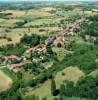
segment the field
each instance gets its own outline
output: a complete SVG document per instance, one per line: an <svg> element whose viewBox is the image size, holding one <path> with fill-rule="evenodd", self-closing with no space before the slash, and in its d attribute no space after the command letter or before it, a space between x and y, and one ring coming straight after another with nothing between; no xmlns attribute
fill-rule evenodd
<svg viewBox="0 0 98 100"><path fill-rule="evenodd" d="M11 13L11 15L9 15L5 18L0 18L0 37L4 37L5 36L12 39L12 41L8 41L7 39L0 39L0 46L8 44L14 44L19 42L21 37L25 34L30 34L35 33L39 35L43 35L48 36L49 34L49 33L53 32L57 32L61 29L57 26L59 25L61 20L65 20L70 17L72 17L78 14L77 13L79 14L79 10L76 14L74 13L72 12L74 11L66 12L60 11L58 10L54 7L41 7L39 8L33 8L29 10L2 10L0 13L5 13L3 14ZM18 27L19 28L15 27L18 25L15 23L20 23L26 21L28 22L23 25ZM44 30L45 31L40 31L40 30ZM53 35L52 33L51 35ZM51 13L52 12L54 13ZM62 15L59 15L60 14Z"/></svg>
<svg viewBox="0 0 98 100"><path fill-rule="evenodd" d="M97 29L98 21L98 10L93 11L94 7L90 4L85 2L85 5L77 3L70 3L70 4L51 2L44 2L42 3L38 2L34 3L28 2L23 2L15 3L10 4L3 8L1 4L0 5L0 63L0 100L12 100L16 99L17 100L20 98L25 100L29 99L33 99L40 98L37 100L47 100L43 97L45 97L49 100L81 100L79 99L87 100L84 98L94 98L92 99L98 98L98 93L96 92L98 89L98 84L96 76L98 75L98 63L97 58L98 54L97 49L98 51L98 27ZM14 45L6 45L8 44L16 44Z"/></svg>
<svg viewBox="0 0 98 100"><path fill-rule="evenodd" d="M1 71L0 72L0 92L7 90L9 87L10 89L10 87L12 83L12 79L7 76L6 74Z"/></svg>
<svg viewBox="0 0 98 100"><path fill-rule="evenodd" d="M1 11L0 13L11 13L13 14L8 16L10 17L14 17L12 18L20 17L24 15L25 15L25 11L13 10L3 10L5 11Z"/></svg>
<svg viewBox="0 0 98 100"><path fill-rule="evenodd" d="M0 39L0 46L8 44L14 44L19 42L22 35L23 36L25 34L30 34L35 33L39 35L48 35L48 33L54 31L58 31L58 26L57 26L54 24L59 23L62 18L54 18L57 16L54 14L52 14L48 11L55 10L54 8L50 7L42 7L41 9L37 9L36 11L36 9L26 10L9 10L1 11L0 13L4 13L4 14L8 13L12 13L12 15L8 15L7 18L9 19L1 18L0 19L0 37L5 37L3 36L9 37L13 40L11 41L6 40L8 39ZM26 21L24 20L28 20L28 22L21 27L17 28L16 25L16 23ZM46 26L45 24L50 25L48 24L53 24L55 25L51 27L50 26ZM35 28L31 27L29 32L28 26L29 27L31 26L35 26L33 27ZM45 29L45 30L41 32L40 29ZM42 26L40 27L35 27L36 25L38 26ZM38 18L40 17L41 19Z"/></svg>
<svg viewBox="0 0 98 100"><path fill-rule="evenodd" d="M62 84L64 80L74 81L72 82L76 83L81 77L84 77L86 75L77 67L69 67L67 68L66 68L63 70L57 73L56 77L55 78L56 85L57 89L59 89L61 84ZM51 97L51 80L48 80L44 83L39 85L38 87L34 88L27 88L27 95L35 95L40 97L40 99L43 97L48 96L46 97ZM64 76L63 74L64 72Z"/></svg>
<svg viewBox="0 0 98 100"><path fill-rule="evenodd" d="M78 67L67 67L69 68L65 68L64 70L57 73L55 80L57 84L57 88L60 88L60 86L64 80L73 81L75 83L82 77L85 75Z"/></svg>
<svg viewBox="0 0 98 100"><path fill-rule="evenodd" d="M51 89L50 91L51 81L49 80L47 81L36 88L32 89L33 88L28 88L27 93L27 95L35 95L40 97L40 100L44 97L46 96L51 97ZM33 91L32 92L32 90L33 90Z"/></svg>
<svg viewBox="0 0 98 100"><path fill-rule="evenodd" d="M96 77L98 74L98 69L96 69L96 70L91 72L89 75L90 76Z"/></svg>

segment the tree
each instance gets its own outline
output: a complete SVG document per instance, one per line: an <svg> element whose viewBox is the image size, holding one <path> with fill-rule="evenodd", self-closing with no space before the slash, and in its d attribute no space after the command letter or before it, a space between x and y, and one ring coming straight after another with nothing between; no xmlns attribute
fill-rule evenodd
<svg viewBox="0 0 98 100"><path fill-rule="evenodd" d="M17 73L17 77L20 81L22 78L22 74L19 70Z"/></svg>
<svg viewBox="0 0 98 100"><path fill-rule="evenodd" d="M36 96L32 95L34 96L26 96L22 99L25 100L39 100L39 98L40 97Z"/></svg>
<svg viewBox="0 0 98 100"><path fill-rule="evenodd" d="M32 47L38 45L40 43L40 39L41 37L39 35L35 34L33 34L30 36L26 34L21 38L21 42L25 44L26 45L28 45Z"/></svg>
<svg viewBox="0 0 98 100"><path fill-rule="evenodd" d="M51 45L47 45L46 47L47 51L48 54L52 55L53 54L52 47Z"/></svg>
<svg viewBox="0 0 98 100"><path fill-rule="evenodd" d="M65 91L65 87L63 83L60 88L60 95L59 99L62 100L63 100L63 98Z"/></svg>
<svg viewBox="0 0 98 100"><path fill-rule="evenodd" d="M43 97L42 100L47 100L47 97Z"/></svg>
<svg viewBox="0 0 98 100"><path fill-rule="evenodd" d="M56 94L56 84L54 79L52 77L51 82L51 93L54 97Z"/></svg>

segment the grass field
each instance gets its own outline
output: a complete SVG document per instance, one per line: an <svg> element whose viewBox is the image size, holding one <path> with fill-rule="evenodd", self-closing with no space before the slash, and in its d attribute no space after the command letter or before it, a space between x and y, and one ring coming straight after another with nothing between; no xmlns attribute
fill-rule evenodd
<svg viewBox="0 0 98 100"><path fill-rule="evenodd" d="M57 58L60 62L61 61L63 60L67 53L65 49L63 48L58 48L54 47L52 48L53 52L55 52L57 56Z"/></svg>
<svg viewBox="0 0 98 100"><path fill-rule="evenodd" d="M81 76L82 78L85 74L77 67L70 67L66 68L63 70L57 73L55 80L57 84L57 88L60 88L60 86L64 80L74 81L72 82L76 83L80 78ZM63 74L64 74L64 75L63 76Z"/></svg>
<svg viewBox="0 0 98 100"><path fill-rule="evenodd" d="M53 15L49 13L44 10L40 9L35 10L37 9L33 9L29 10L26 14L28 16L38 16L43 17L50 16Z"/></svg>
<svg viewBox="0 0 98 100"><path fill-rule="evenodd" d="M0 23L4 21L4 19L0 18Z"/></svg>
<svg viewBox="0 0 98 100"><path fill-rule="evenodd" d="M57 31L59 30L58 27L30 28L30 32L28 31L28 28L15 28L15 29L11 29L11 32L9 32L8 33L4 31L5 30L5 28L0 28L0 36L4 36L6 34L7 37L11 37L12 41L8 42L7 39L0 39L0 46L2 46L2 45L11 44L11 43L14 44L20 42L20 39L24 34L27 34L30 35L34 33L35 34L41 35L41 36L44 35L44 36L47 36L48 35L48 32ZM40 29L44 29L45 28L45 31L42 32L39 32ZM48 32L47 31L48 31Z"/></svg>
<svg viewBox="0 0 98 100"><path fill-rule="evenodd" d="M7 90L9 87L10 89L10 87L12 83L12 79L7 76L3 71L0 71L0 92Z"/></svg>
<svg viewBox="0 0 98 100"><path fill-rule="evenodd" d="M79 67L69 67L67 68L66 68L63 70L57 73L56 77L55 78L57 89L61 88L60 87L60 86L64 80L74 81L72 82L76 83L79 79L79 78L85 76L85 74L79 69L77 68ZM40 97L40 100L41 100L41 98L46 96L50 98L51 98L51 80L48 80L44 83L39 85L38 87L34 88L28 88L27 91L27 95L35 95ZM63 72L65 75L62 75Z"/></svg>
<svg viewBox="0 0 98 100"><path fill-rule="evenodd" d="M52 24L59 23L59 20L49 19L37 19L39 20L35 20L31 22L24 25L25 26L27 26L34 25L32 26L37 25L41 25L48 24Z"/></svg>
<svg viewBox="0 0 98 100"><path fill-rule="evenodd" d="M13 80L16 80L17 78L15 74L16 73L14 73L6 67L5 67L1 69L0 70L1 71L4 73Z"/></svg>
<svg viewBox="0 0 98 100"><path fill-rule="evenodd" d="M16 22L21 22L23 20L17 19L11 19L7 20L9 19L4 19L3 22L1 22L0 26L8 28L6 27L14 27Z"/></svg>
<svg viewBox="0 0 98 100"><path fill-rule="evenodd" d="M30 70L26 71L22 68L21 70L22 74L23 81L24 80L33 80L31 79L35 76L32 74L32 70L28 69Z"/></svg>
<svg viewBox="0 0 98 100"><path fill-rule="evenodd" d="M98 69L94 70L96 71L92 71L89 75L89 76L96 77L98 74Z"/></svg>
<svg viewBox="0 0 98 100"><path fill-rule="evenodd" d="M51 89L50 85L51 87L51 81L49 80L39 86L35 89L29 88L27 94L28 95L35 95L40 97L40 100L43 99L41 98L47 96L50 97L51 95L50 87Z"/></svg>
<svg viewBox="0 0 98 100"><path fill-rule="evenodd" d="M30 34L35 33L39 35L47 35L50 33L48 32L54 31L58 31L58 26L54 25L53 27L48 27L50 26L47 27L45 26L37 28L30 28L30 33L28 29L29 28L21 28L23 27L16 28L12 28L16 26L16 24L14 23L19 22L26 20L30 20L30 22L29 22L24 25L25 27L39 25L50 24L55 23L53 24L59 23L62 18L63 17L58 17L54 14L51 14L50 11L55 10L56 10L55 8L51 7L43 7L36 9L36 8L28 10L2 10L0 13L12 13L12 15L9 15L6 17L10 19L0 18L0 35L1 37L5 35L6 33L6 36L11 38L13 40L9 42L9 41L6 40L8 39L0 39L0 46L8 44L14 44L19 42L21 37L25 34ZM41 33L40 29L44 29L46 31L42 31ZM40 17L42 19L37 19ZM8 30L9 30L9 32L5 31Z"/></svg>
<svg viewBox="0 0 98 100"><path fill-rule="evenodd" d="M10 17L13 17L14 18L18 17L23 16L25 15L25 11L13 10L4 10L0 12L1 13L11 13L13 14L8 16Z"/></svg>

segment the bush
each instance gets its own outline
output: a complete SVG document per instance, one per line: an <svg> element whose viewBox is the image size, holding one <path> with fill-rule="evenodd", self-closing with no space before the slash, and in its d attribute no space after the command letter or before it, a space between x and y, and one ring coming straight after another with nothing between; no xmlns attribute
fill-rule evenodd
<svg viewBox="0 0 98 100"><path fill-rule="evenodd" d="M40 42L41 37L39 35L33 34L30 36L29 37L26 33L21 39L21 42L27 45L34 46L38 45Z"/></svg>
<svg viewBox="0 0 98 100"><path fill-rule="evenodd" d="M12 40L9 36L7 39L9 42L12 41Z"/></svg>

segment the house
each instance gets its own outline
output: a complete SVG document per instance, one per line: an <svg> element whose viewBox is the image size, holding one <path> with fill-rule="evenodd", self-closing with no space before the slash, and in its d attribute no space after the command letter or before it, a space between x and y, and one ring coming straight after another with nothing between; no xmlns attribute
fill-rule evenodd
<svg viewBox="0 0 98 100"><path fill-rule="evenodd" d="M17 72L22 66L23 68L23 65L32 63L28 61L24 62L22 62L17 64L13 64L9 67L11 71L12 70L13 72Z"/></svg>
<svg viewBox="0 0 98 100"><path fill-rule="evenodd" d="M40 44L36 46L33 48L28 48L30 49L26 50L26 53L35 52L35 51L40 52L46 51L45 50L45 46L42 44Z"/></svg>
<svg viewBox="0 0 98 100"><path fill-rule="evenodd" d="M45 41L45 43L46 45L53 44L53 43L56 38L57 37L49 36Z"/></svg>
<svg viewBox="0 0 98 100"><path fill-rule="evenodd" d="M57 40L54 40L53 45L57 47L63 47L65 42L65 39L63 35L60 36L55 39Z"/></svg>
<svg viewBox="0 0 98 100"><path fill-rule="evenodd" d="M22 58L19 57L15 55L12 55L4 57L4 64L11 64L18 63L22 61Z"/></svg>

